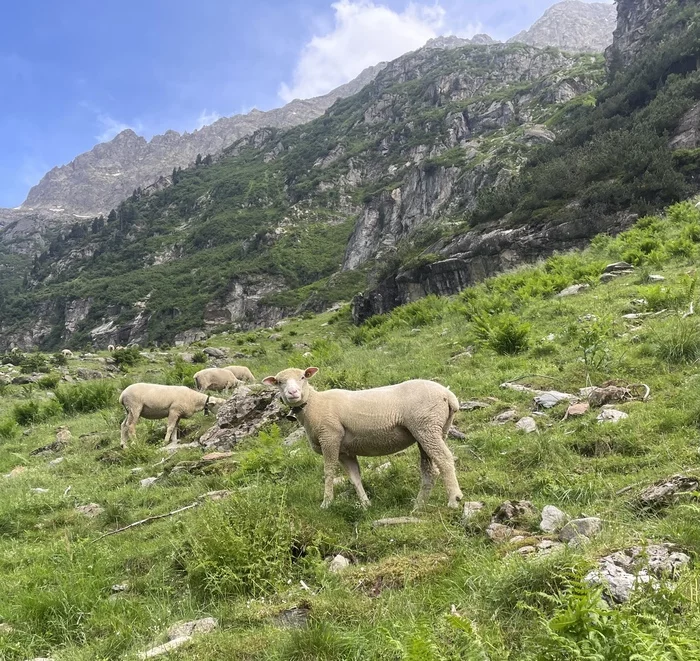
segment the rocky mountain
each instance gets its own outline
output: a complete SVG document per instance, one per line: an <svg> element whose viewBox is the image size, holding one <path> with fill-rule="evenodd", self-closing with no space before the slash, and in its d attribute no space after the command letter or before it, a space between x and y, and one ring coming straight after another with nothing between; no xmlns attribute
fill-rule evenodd
<svg viewBox="0 0 700 661"><path fill-rule="evenodd" d="M585 2L578 0L566 0L549 8L540 19L535 22L530 29L522 31L510 39L509 42L518 42L540 47L554 46L566 51L574 51L603 52L612 42L614 30L616 26L616 9L614 4Z"/></svg>
<svg viewBox="0 0 700 661"><path fill-rule="evenodd" d="M383 67L383 62L365 70L355 79L323 96L304 100L295 100L280 108L265 112L254 110L246 114L223 118L194 132L181 134L171 130L148 141L130 129L125 130L108 142L96 145L93 149L80 155L68 164L52 168L29 193L21 209L64 211L69 214L90 215L106 213L138 188L150 185L160 177L170 175L174 167L186 167L194 162L198 154L202 157L217 153L237 140L264 127L286 128L305 123L319 116L338 99L354 94L372 80Z"/></svg>

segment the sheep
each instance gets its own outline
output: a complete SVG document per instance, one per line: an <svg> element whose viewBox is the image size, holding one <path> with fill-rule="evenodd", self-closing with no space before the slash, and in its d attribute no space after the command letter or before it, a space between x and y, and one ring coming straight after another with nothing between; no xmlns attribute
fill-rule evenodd
<svg viewBox="0 0 700 661"><path fill-rule="evenodd" d="M325 485L322 508L328 508L333 499L334 475L339 460L345 470L364 509L370 504L362 484L357 456L379 456L396 453L417 442L419 448L422 485L416 501L416 509L427 501L438 472L442 475L448 494L448 507L457 508L462 495L456 476L453 457L444 440L460 404L453 393L438 383L425 380L412 380L395 385L358 391L351 391L335 389L319 392L309 385L308 380L319 371L317 367L310 367L305 370L290 368L263 379L264 383L278 388L283 401L304 427L312 449L323 456Z"/></svg>
<svg viewBox="0 0 700 661"><path fill-rule="evenodd" d="M124 347L121 345L117 345L115 349L115 350L119 351L124 350Z"/></svg>
<svg viewBox="0 0 700 661"><path fill-rule="evenodd" d="M254 376L249 368L244 366L228 366L222 369L232 372L237 379L243 381L254 381L256 380Z"/></svg>
<svg viewBox="0 0 700 661"><path fill-rule="evenodd" d="M67 349L63 349L61 352L64 357L69 358L73 357L73 354L71 350Z"/></svg>
<svg viewBox="0 0 700 661"><path fill-rule="evenodd" d="M202 410L207 414L211 411L215 413L226 400L203 394L184 386L172 386L144 383L135 383L124 389L120 395L119 402L124 408L127 414L121 425L121 446L126 447L128 440L135 437L135 427L140 417L153 420L167 418L167 427L164 444L168 445L172 437L173 443L177 445L178 435L178 424L180 419L189 417Z"/></svg>
<svg viewBox="0 0 700 661"><path fill-rule="evenodd" d="M114 352L115 350L115 346L113 344L109 344L107 348L108 352Z"/></svg>
<svg viewBox="0 0 700 661"><path fill-rule="evenodd" d="M239 382L235 375L227 369L219 368L206 368L195 373L193 377L197 390L201 391L210 390L218 391L229 390L235 387Z"/></svg>

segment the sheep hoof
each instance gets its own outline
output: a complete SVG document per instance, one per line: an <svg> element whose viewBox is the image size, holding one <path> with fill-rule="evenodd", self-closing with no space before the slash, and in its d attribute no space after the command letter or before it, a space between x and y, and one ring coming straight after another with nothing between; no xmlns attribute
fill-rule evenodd
<svg viewBox="0 0 700 661"><path fill-rule="evenodd" d="M365 500L361 500L360 503L360 507L365 510L369 508L370 504L371 504L369 499Z"/></svg>
<svg viewBox="0 0 700 661"><path fill-rule="evenodd" d="M332 501L324 499L320 506L322 510L323 509L328 509L330 506Z"/></svg>

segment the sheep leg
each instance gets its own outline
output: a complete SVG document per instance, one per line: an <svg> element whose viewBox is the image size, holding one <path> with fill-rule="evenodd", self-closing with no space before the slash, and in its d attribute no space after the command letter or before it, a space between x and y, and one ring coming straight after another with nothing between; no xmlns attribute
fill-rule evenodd
<svg viewBox="0 0 700 661"><path fill-rule="evenodd" d="M326 438L324 439L319 438L322 454L324 461L324 498L320 507L324 509L329 507L334 498L334 479L339 459L341 438Z"/></svg>
<svg viewBox="0 0 700 661"><path fill-rule="evenodd" d="M126 449L129 440L133 440L136 435L136 430L135 428L140 416L140 409L138 412L127 409L126 416L121 425L121 447Z"/></svg>
<svg viewBox="0 0 700 661"><path fill-rule="evenodd" d="M416 499L414 510L420 509L426 504L433 489L436 478L439 473L437 468L423 448L418 444L420 455L421 488Z"/></svg>
<svg viewBox="0 0 700 661"><path fill-rule="evenodd" d="M177 427L179 420L179 415L175 412L171 412L168 417L168 423L165 438L165 445L168 445L172 436L173 440L173 444L177 444Z"/></svg>
<svg viewBox="0 0 700 661"><path fill-rule="evenodd" d="M443 439L442 433L442 429L427 433L425 431L419 435L415 435L418 443L428 456L433 464L438 468L444 482L448 495L448 507L455 509L459 508L458 501L462 499L463 495L459 487L454 466L454 459L450 450Z"/></svg>
<svg viewBox="0 0 700 661"><path fill-rule="evenodd" d="M350 480L354 487L361 504L362 508L367 508L370 504L369 498L367 496L362 483L359 464L356 457L341 454L339 457L340 462L346 471Z"/></svg>

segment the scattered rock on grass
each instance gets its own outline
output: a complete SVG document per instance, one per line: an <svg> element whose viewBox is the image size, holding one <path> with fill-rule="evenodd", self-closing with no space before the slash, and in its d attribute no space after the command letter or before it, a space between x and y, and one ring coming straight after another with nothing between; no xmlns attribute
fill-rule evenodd
<svg viewBox="0 0 700 661"><path fill-rule="evenodd" d="M620 421L629 417L627 413L614 409L605 409L600 412L596 419L599 423L603 423L608 422L617 423Z"/></svg>
<svg viewBox="0 0 700 661"><path fill-rule="evenodd" d="M633 265L623 261L613 263L609 264L605 267L603 273L625 273L634 271L634 267Z"/></svg>
<svg viewBox="0 0 700 661"><path fill-rule="evenodd" d="M296 430L287 436L283 442L283 445L288 446L293 445L301 440L305 437L305 430L303 427Z"/></svg>
<svg viewBox="0 0 700 661"><path fill-rule="evenodd" d="M656 283L665 281L665 277L660 275L652 274L647 277L648 282Z"/></svg>
<svg viewBox="0 0 700 661"><path fill-rule="evenodd" d="M80 367L82 368L78 368L77 373L78 378L85 380L93 380L102 379L106 376L100 371Z"/></svg>
<svg viewBox="0 0 700 661"><path fill-rule="evenodd" d="M655 544L644 547L637 546L613 553L600 559L598 569L593 570L584 577L584 581L590 585L603 585L607 596L617 603L623 603L628 601L633 591L642 584L650 584L656 588L659 584L658 579L664 577L675 579L680 569L689 564L690 558L671 544Z"/></svg>
<svg viewBox="0 0 700 661"><path fill-rule="evenodd" d="M385 518L373 521L373 526L376 527L396 525L416 524L423 523L423 520L415 517L392 517L388 518Z"/></svg>
<svg viewBox="0 0 700 661"><path fill-rule="evenodd" d="M218 348L207 347L203 349L203 353L211 357L215 358L219 358L221 359L226 358L227 354L224 349Z"/></svg>
<svg viewBox="0 0 700 661"><path fill-rule="evenodd" d="M208 633L214 630L218 627L218 622L216 618L210 617L178 623L170 627L167 632L167 636L171 640L186 636Z"/></svg>
<svg viewBox="0 0 700 661"><path fill-rule="evenodd" d="M490 407L490 404L474 400L464 402L460 402L460 410L465 411L471 411Z"/></svg>
<svg viewBox="0 0 700 661"><path fill-rule="evenodd" d="M184 636L169 641L166 643L139 654L138 659L145 660L162 656L189 643L193 638L190 636Z"/></svg>
<svg viewBox="0 0 700 661"><path fill-rule="evenodd" d="M140 480L140 486L143 488L148 488L155 484L158 479L158 477L150 477Z"/></svg>
<svg viewBox="0 0 700 661"><path fill-rule="evenodd" d="M463 508L463 521L467 521L474 517L475 515L485 507L485 503L478 501L469 501L464 503Z"/></svg>
<svg viewBox="0 0 700 661"><path fill-rule="evenodd" d="M563 419L565 420L570 417L576 417L581 416L588 412L590 408L590 404L586 401L587 402L580 402L576 404L571 404L568 408L565 414Z"/></svg>
<svg viewBox="0 0 700 661"><path fill-rule="evenodd" d="M556 507L551 505L548 505L543 508L541 520L539 526L542 531L549 533L553 533L557 532L566 524L569 519L566 513Z"/></svg>
<svg viewBox="0 0 700 661"><path fill-rule="evenodd" d="M513 409L502 412L495 416L492 420L492 424L505 424L508 422L513 420L517 415L517 411Z"/></svg>
<svg viewBox="0 0 700 661"><path fill-rule="evenodd" d="M602 522L600 518L596 517L588 517L570 520L561 530L559 534L560 539L565 542L570 542L578 538L583 537L590 539L600 532L602 528Z"/></svg>
<svg viewBox="0 0 700 661"><path fill-rule="evenodd" d="M330 572L337 573L350 566L350 560L343 556L342 554L337 554L331 561L329 567Z"/></svg>
<svg viewBox="0 0 700 661"><path fill-rule="evenodd" d="M534 505L529 501L525 500L510 500L502 503L494 512L491 519L495 523L506 523L519 522L529 518L537 517L538 512Z"/></svg>
<svg viewBox="0 0 700 661"><path fill-rule="evenodd" d="M585 289L589 288L589 284L575 284L568 287L556 294L556 297L564 297L578 294Z"/></svg>
<svg viewBox="0 0 700 661"><path fill-rule="evenodd" d="M200 500L205 499L205 498L214 501L219 501L229 497L232 495L232 492L228 490L217 490L208 492L200 496Z"/></svg>
<svg viewBox="0 0 700 661"><path fill-rule="evenodd" d="M94 518L98 516L104 512L104 508L102 508L99 504L93 503L89 504L75 507L76 511L80 513L89 518Z"/></svg>
<svg viewBox="0 0 700 661"><path fill-rule="evenodd" d="M516 428L527 433L532 433L537 432L537 426L536 422L533 418L528 416L520 419L516 424Z"/></svg>
<svg viewBox="0 0 700 661"><path fill-rule="evenodd" d="M448 432L448 436L451 438L457 439L458 440L462 440L466 439L466 435L454 426L451 426Z"/></svg>
<svg viewBox="0 0 700 661"><path fill-rule="evenodd" d="M666 505L673 501L676 495L682 493L696 491L700 486L700 479L679 474L659 481L642 490L638 497L638 502L644 507L656 507Z"/></svg>
<svg viewBox="0 0 700 661"><path fill-rule="evenodd" d="M303 606L288 609L280 613L275 619L276 623L283 628L300 628L306 625L309 619L310 607L301 605Z"/></svg>
<svg viewBox="0 0 700 661"><path fill-rule="evenodd" d="M57 458L52 460L48 462L48 466L53 467L57 466L58 465L64 461L64 457L59 457Z"/></svg>
<svg viewBox="0 0 700 661"><path fill-rule="evenodd" d="M502 524L493 522L486 528L486 534L491 540L497 544L502 544L511 540L516 537L523 539L527 538L527 533Z"/></svg>

